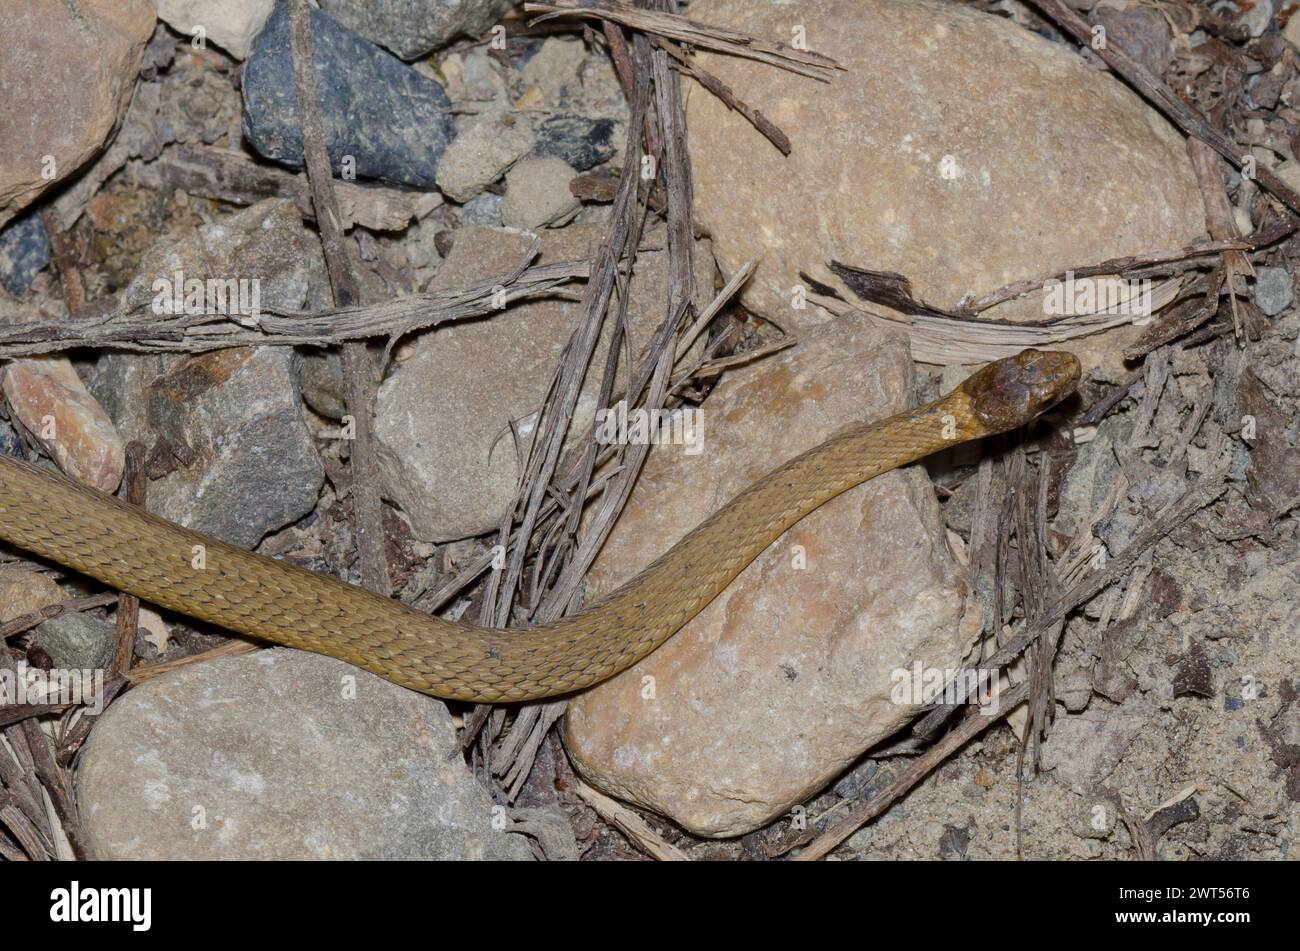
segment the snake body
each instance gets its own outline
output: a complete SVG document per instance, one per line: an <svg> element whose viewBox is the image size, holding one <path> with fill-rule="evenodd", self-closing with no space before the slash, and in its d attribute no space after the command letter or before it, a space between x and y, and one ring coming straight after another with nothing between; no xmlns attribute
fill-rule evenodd
<svg viewBox="0 0 1300 951"><path fill-rule="evenodd" d="M534 628L492 629L430 616L342 581L237 548L172 523L58 474L0 454L0 538L154 604L248 635L337 658L412 689L443 698L481 702L523 701L573 692L606 679L645 657L701 611L764 549L806 514L855 485L946 447L1021 426L1072 390L1079 376L1079 362L1069 354L1028 350L985 367L943 398L876 423L849 428L769 473L732 499L633 579L576 615Z"/></svg>

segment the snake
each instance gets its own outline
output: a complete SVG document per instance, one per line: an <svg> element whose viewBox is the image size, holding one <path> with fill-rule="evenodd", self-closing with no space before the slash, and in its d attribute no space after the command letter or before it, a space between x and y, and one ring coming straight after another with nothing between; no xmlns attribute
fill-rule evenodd
<svg viewBox="0 0 1300 951"><path fill-rule="evenodd" d="M545 625L495 628L440 618L332 577L236 547L164 519L58 472L0 453L0 537L15 546L163 608L261 640L331 656L415 691L450 700L486 703L528 701L574 693L612 677L649 655L706 607L767 547L807 514L854 486L953 445L1023 427L1066 396L1077 386L1081 365L1070 352L1029 350L987 364L941 398L874 422L851 425L763 476L718 509L641 572L579 612Z"/></svg>

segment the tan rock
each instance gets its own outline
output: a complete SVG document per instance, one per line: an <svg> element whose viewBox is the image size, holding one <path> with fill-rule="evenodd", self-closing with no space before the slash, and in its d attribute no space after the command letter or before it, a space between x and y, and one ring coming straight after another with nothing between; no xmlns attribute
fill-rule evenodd
<svg viewBox="0 0 1300 951"><path fill-rule="evenodd" d="M539 50L530 58L521 71L522 81L528 86L538 88L549 103L561 102L565 85L576 81L579 68L586 57L586 46L579 38L554 36L546 39Z"/></svg>
<svg viewBox="0 0 1300 951"><path fill-rule="evenodd" d="M557 359L581 313L580 303L546 299L514 306L496 315L444 326L423 335L379 389L375 431L385 496L403 507L418 538L440 543L493 531L514 497L521 463ZM456 287L512 270L522 259L533 237L517 231L473 226L457 229L453 246L432 284L434 288ZM642 250L631 285L628 319L632 353L640 353L664 318L665 252ZM604 230L597 225L573 225L546 233L542 248L543 263L592 257ZM570 431L570 445L591 426L612 324L608 320L579 400ZM712 288L712 259L705 244L696 253L696 281L707 300Z"/></svg>
<svg viewBox="0 0 1300 951"><path fill-rule="evenodd" d="M224 49L236 59L241 60L247 58L253 40L266 21L274 7L274 0L155 0L159 17L175 30L188 36L195 36L197 30L201 30L203 37Z"/></svg>
<svg viewBox="0 0 1300 951"><path fill-rule="evenodd" d="M150 0L68 0L54 4L41 0L5 0L0 38L0 85L6 104L0 113L0 227L50 186L70 176L97 152L126 111L144 47L156 26L154 7Z"/></svg>
<svg viewBox="0 0 1300 951"><path fill-rule="evenodd" d="M535 142L535 134L531 124L525 116L515 113L490 113L472 120L461 128L440 159L437 174L438 189L456 202L467 202L503 174L517 160L531 149Z"/></svg>
<svg viewBox="0 0 1300 951"><path fill-rule="evenodd" d="M65 595L57 584L48 576L16 567L0 568L0 624L55 603L65 600Z"/></svg>
<svg viewBox="0 0 1300 951"><path fill-rule="evenodd" d="M666 815L700 836L733 836L758 828L820 788L916 711L891 701L892 672L919 660L929 667L957 667L966 641L961 629L963 574L945 544L933 489L922 469L890 472L822 506L772 544L709 607L649 658L570 701L564 740L578 771L600 789ZM912 366L905 341L856 314L807 331L798 346L727 377L704 404L704 451L692 456L676 446L654 446L628 506L589 574L588 603L630 578L743 488L778 463L814 446L843 426L899 411L914 397Z"/></svg>
<svg viewBox="0 0 1300 951"><path fill-rule="evenodd" d="M1120 82L1087 66L1069 45L1052 43L1013 23L965 5L929 0L807 0L796 4L749 0L695 0L690 17L789 44L800 26L809 46L848 67L827 85L737 57L701 53L700 62L789 134L794 152L786 159L741 118L697 85L688 92L688 120L698 222L712 234L719 265L727 276L752 256L766 255L744 294L745 303L783 326L796 328L826 318L816 307L798 311L790 305L800 269L836 285L825 265L830 260L908 275L919 298L944 307L1020 278L1191 242L1204 232L1203 204L1180 135ZM1042 319L1043 298L1031 296L987 312L991 318ZM1138 328L1120 327L1105 348L1115 352ZM1090 341L1079 347L1088 363Z"/></svg>
<svg viewBox="0 0 1300 951"><path fill-rule="evenodd" d="M507 191L500 207L504 226L529 230L545 227L570 219L579 206L578 199L570 192L569 183L578 173L562 159L557 157L538 158L529 156L520 160L506 175Z"/></svg>
<svg viewBox="0 0 1300 951"><path fill-rule="evenodd" d="M62 471L86 484L106 492L116 491L125 465L124 446L108 414L87 390L69 361L58 356L15 360L5 369L2 387L4 395L18 419L50 455Z"/></svg>

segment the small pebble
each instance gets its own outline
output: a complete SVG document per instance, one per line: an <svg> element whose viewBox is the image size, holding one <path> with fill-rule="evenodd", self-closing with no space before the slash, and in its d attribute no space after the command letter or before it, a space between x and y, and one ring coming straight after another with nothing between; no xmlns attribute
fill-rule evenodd
<svg viewBox="0 0 1300 951"><path fill-rule="evenodd" d="M51 257L51 245L42 219L39 214L29 211L0 230L0 283L12 294L16 296L25 293L38 273L49 264Z"/></svg>
<svg viewBox="0 0 1300 951"><path fill-rule="evenodd" d="M1255 290L1255 303L1264 314L1271 317L1277 315L1291 304L1294 297L1291 276L1285 269L1274 267L1258 268Z"/></svg>

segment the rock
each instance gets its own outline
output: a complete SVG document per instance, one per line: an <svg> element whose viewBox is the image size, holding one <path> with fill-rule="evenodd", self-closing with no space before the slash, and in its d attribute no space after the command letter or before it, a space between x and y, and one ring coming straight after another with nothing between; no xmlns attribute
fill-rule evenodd
<svg viewBox="0 0 1300 951"><path fill-rule="evenodd" d="M449 99L438 84L338 24L318 10L311 11L315 61L327 150L336 173L346 177L343 161L348 155L355 161L355 174L423 188L435 186L438 163L453 133ZM246 139L263 155L292 167L302 167L303 155L290 51L287 4L279 4L257 37L243 71L243 128Z"/></svg>
<svg viewBox="0 0 1300 951"><path fill-rule="evenodd" d="M66 599L60 587L48 576L16 567L0 568L0 624Z"/></svg>
<svg viewBox="0 0 1300 951"><path fill-rule="evenodd" d="M669 817L698 836L736 836L758 828L823 787L916 713L916 705L896 701L896 670L958 667L972 632L962 625L964 574L948 550L932 486L921 467L886 473L819 508L773 543L703 612L648 658L569 702L564 741L577 770L598 788ZM909 405L915 393L907 342L856 314L801 334L801 344L725 378L704 404L705 451L692 456L674 445L653 447L630 501L588 575L588 604L636 574L749 483L848 424L887 416Z"/></svg>
<svg viewBox="0 0 1300 951"><path fill-rule="evenodd" d="M466 35L477 37L486 33L517 0L322 0L321 7L340 23L355 32L391 50L402 59L413 60L443 46L456 37Z"/></svg>
<svg viewBox="0 0 1300 951"><path fill-rule="evenodd" d="M0 114L0 226L5 224L50 186L69 177L96 154L126 111L143 51L156 25L153 5L147 0L69 0L54 4L39 0L6 0L0 43L0 83L7 105Z"/></svg>
<svg viewBox="0 0 1300 951"><path fill-rule="evenodd" d="M1054 772L1056 778L1081 794L1088 794L1107 778L1123 758L1130 745L1145 731L1149 730L1155 712L1149 700L1139 694L1117 706L1100 709L1094 704L1080 714L1058 714L1051 731L1043 746L1043 768Z"/></svg>
<svg viewBox="0 0 1300 951"><path fill-rule="evenodd" d="M1088 670L1073 662L1059 667L1056 673L1056 699L1071 713L1079 713L1087 707L1092 695L1092 676Z"/></svg>
<svg viewBox="0 0 1300 951"><path fill-rule="evenodd" d="M1280 313L1292 303L1294 297L1291 276L1285 269L1277 267L1261 267L1256 269L1255 303L1264 314L1271 317Z"/></svg>
<svg viewBox="0 0 1300 951"><path fill-rule="evenodd" d="M290 199L267 199L180 237L159 241L143 254L136 275L126 288L126 304L134 306L150 305L160 312L176 312L177 288L192 280L246 281L246 285L237 289L250 306L293 310L328 306L328 278L318 238L303 226L295 205ZM227 292L227 311L237 310L229 304L236 295ZM206 298L200 303L215 311L214 302Z"/></svg>
<svg viewBox="0 0 1300 951"><path fill-rule="evenodd" d="M867 759L847 772L835 785L833 790L836 795L843 799L854 799L863 798L870 794L874 780L878 780L879 765L875 760Z"/></svg>
<svg viewBox="0 0 1300 951"><path fill-rule="evenodd" d="M34 643L48 654L55 668L67 670L107 669L112 661L116 639L116 624L99 617L73 611L43 622L34 630Z"/></svg>
<svg viewBox="0 0 1300 951"><path fill-rule="evenodd" d="M22 444L18 435L7 420L0 419L0 454L18 458L22 457Z"/></svg>
<svg viewBox="0 0 1300 951"><path fill-rule="evenodd" d="M76 772L76 789L90 851L97 859L523 859L530 855L523 838L493 829L497 814L487 793L473 780L458 754L451 719L444 704L336 660L303 652L277 649L190 665L137 686L110 706L92 731Z"/></svg>
<svg viewBox="0 0 1300 951"><path fill-rule="evenodd" d="M462 225L481 225L491 227L500 227L502 223L501 218L502 196L489 193L483 193L466 203L460 210L460 218Z"/></svg>
<svg viewBox="0 0 1300 951"><path fill-rule="evenodd" d="M181 34L193 37L197 28L201 28L205 38L223 49L237 60L244 60L248 55L254 38L262 28L275 6L275 0L155 0L159 18Z"/></svg>
<svg viewBox="0 0 1300 951"><path fill-rule="evenodd" d="M557 115L546 120L537 128L537 141L533 148L533 154L542 157L558 157L577 171L584 171L610 160L617 152L613 139L615 123L612 119L591 119L574 115Z"/></svg>
<svg viewBox="0 0 1300 951"><path fill-rule="evenodd" d="M1238 22L1247 29L1251 37L1259 37L1266 31L1274 19L1275 11L1274 0L1256 0L1248 4L1244 3L1238 8L1242 11L1237 18Z"/></svg>
<svg viewBox="0 0 1300 951"><path fill-rule="evenodd" d="M1300 50L1300 19L1293 15L1288 19L1283 31L1283 37L1295 47Z"/></svg>
<svg viewBox="0 0 1300 951"><path fill-rule="evenodd" d="M174 521L246 548L255 546L265 534L297 520L315 507L325 475L301 407L296 354L288 347L234 348L175 358L112 354L102 357L93 387L128 439L139 439L152 450L163 440L162 459L175 462L175 469L149 484L147 508ZM323 306L329 285L318 240L302 226L291 200L270 199L204 228L179 241L164 240L146 252L125 296L130 304L154 300L156 282L240 278L257 287L260 305L290 310Z"/></svg>
<svg viewBox="0 0 1300 951"><path fill-rule="evenodd" d="M580 38L554 36L546 39L535 54L522 66L521 77L525 85L537 87L548 102L557 104L562 101L566 86L577 79L578 71L586 56L586 46Z"/></svg>
<svg viewBox="0 0 1300 951"><path fill-rule="evenodd" d="M34 212L27 212L9 223L0 233L0 282L8 292L17 296L25 293L38 273L50 262L52 250L42 217Z"/></svg>
<svg viewBox="0 0 1300 951"><path fill-rule="evenodd" d="M1204 232L1203 203L1180 135L1117 80L1088 66L1072 49L966 5L925 0L806 0L797 6L748 0L696 0L690 17L769 39L788 41L794 21L806 28L808 45L846 66L827 85L740 58L701 52L699 62L789 134L794 152L786 159L738 115L698 87L687 98L697 222L713 236L720 268L729 275L750 258L764 256L743 297L762 316L794 329L826 318L818 309L791 307L800 269L835 286L826 264L830 260L907 275L919 297L942 307L1024 277L1190 242ZM1076 348L1087 363L1111 358L1142 328L1120 327L1116 337L1081 338ZM989 318L1043 319L1044 298L1033 295L986 312Z"/></svg>
<svg viewBox="0 0 1300 951"><path fill-rule="evenodd" d="M530 156L520 160L506 175L507 191L500 208L504 226L529 230L562 223L578 209L579 201L569 190L569 183L578 173L560 158L538 158Z"/></svg>
<svg viewBox="0 0 1300 951"><path fill-rule="evenodd" d="M1134 4L1124 7L1097 5L1094 14L1094 23L1104 26L1107 43L1122 50L1159 78L1173 60L1172 33L1169 23L1159 11L1151 7Z"/></svg>
<svg viewBox="0 0 1300 951"><path fill-rule="evenodd" d="M424 334L381 386L376 403L375 435L385 496L403 508L418 539L442 542L492 532L514 497L521 459L526 453L534 415L544 399L554 365L580 312L580 304L555 299L518 304L495 316L448 325ZM532 242L529 235L480 227L458 228L453 245L432 284L432 289L459 286L513 269ZM641 252L632 284L628 316L632 353L645 346L663 318L665 259L663 252ZM544 234L542 261L571 260L590 256L603 231L599 226L573 226ZM604 361L595 359L570 428L571 445L592 423ZM696 248L697 283L707 294L712 287L711 261L706 246ZM605 354L611 328L608 321L596 353ZM511 426L519 435L518 456ZM653 237L644 243L662 248Z"/></svg>
<svg viewBox="0 0 1300 951"><path fill-rule="evenodd" d="M484 108L499 107L498 101L513 98L503 73L506 68L488 54L492 51L483 45L460 52L450 52L440 59L439 66L447 93L458 109L467 109L476 112ZM512 79L515 71L511 66Z"/></svg>
<svg viewBox="0 0 1300 951"><path fill-rule="evenodd" d="M506 112L491 112L475 119L461 130L443 155L438 168L438 187L450 198L458 202L467 202L502 175L511 165L532 148L535 141L534 132L527 118L519 114Z"/></svg>
<svg viewBox="0 0 1300 951"><path fill-rule="evenodd" d="M37 357L12 361L4 370L2 390L15 416L42 446L62 471L84 483L105 492L115 491L121 479L125 463L124 445L106 411L87 390L70 361L60 357Z"/></svg>
<svg viewBox="0 0 1300 951"><path fill-rule="evenodd" d="M148 509L171 520L244 548L254 548L266 534L297 520L315 508L325 476L313 438L304 421L297 381L296 355L289 348L261 347L224 350L181 359L149 386L145 411L155 431L186 456L184 464L149 486Z"/></svg>
<svg viewBox="0 0 1300 951"><path fill-rule="evenodd" d="M300 379L302 395L308 406L319 415L327 419L341 420L346 411L341 356L337 350L308 351L303 355L300 367Z"/></svg>

